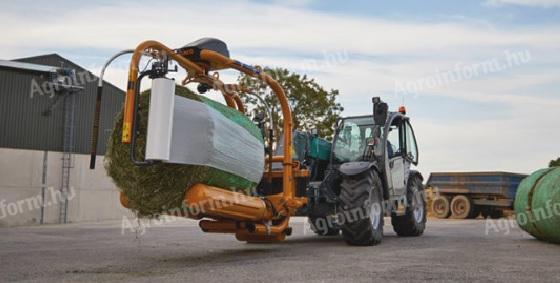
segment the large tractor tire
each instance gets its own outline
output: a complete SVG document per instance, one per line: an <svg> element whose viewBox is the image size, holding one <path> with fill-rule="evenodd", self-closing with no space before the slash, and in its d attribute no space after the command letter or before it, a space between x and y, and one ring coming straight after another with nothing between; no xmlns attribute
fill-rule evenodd
<svg viewBox="0 0 560 283"><path fill-rule="evenodd" d="M337 227L333 227L328 223L334 223L334 221L328 221L326 217L309 217L308 220L311 230L318 235L323 236L336 236L340 234L340 229Z"/></svg>
<svg viewBox="0 0 560 283"><path fill-rule="evenodd" d="M467 197L463 195L458 195L452 198L451 205L450 204L451 210L452 218L457 219L465 219L469 218L469 216L473 214L473 211L474 207L471 200Z"/></svg>
<svg viewBox="0 0 560 283"><path fill-rule="evenodd" d="M447 197L443 196L436 196L432 202L431 210L433 215L438 218L442 219L446 219L447 218L451 215L450 204L449 200Z"/></svg>
<svg viewBox="0 0 560 283"><path fill-rule="evenodd" d="M405 237L413 237L422 235L425 229L426 223L426 204L424 196L424 189L421 178L419 176L413 175L409 180L407 188L407 206L405 211L405 215L399 216L393 213L391 217L391 222L394 230L398 236Z"/></svg>
<svg viewBox="0 0 560 283"><path fill-rule="evenodd" d="M382 182L377 172L373 170L369 170L355 176L345 176L341 184L340 202L341 201L340 209L343 219L338 219L342 229L342 234L344 239L349 245L366 246L376 245L382 241L383 235L384 216L383 209Z"/></svg>

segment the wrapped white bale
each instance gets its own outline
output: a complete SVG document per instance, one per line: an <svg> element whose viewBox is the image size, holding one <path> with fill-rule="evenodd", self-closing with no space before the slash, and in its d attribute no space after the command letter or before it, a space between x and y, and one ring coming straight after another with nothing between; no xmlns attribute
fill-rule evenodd
<svg viewBox="0 0 560 283"><path fill-rule="evenodd" d="M155 95L151 95L148 125L148 134L146 152L146 159L160 160L169 163L207 166L223 170L256 183L260 180L264 170L264 148L262 138L254 137L247 129L225 117L222 113L205 103L175 95L175 85L173 80L165 79L155 79L152 90Z"/></svg>
<svg viewBox="0 0 560 283"><path fill-rule="evenodd" d="M185 190L196 183L201 183L232 190L250 190L260 181L264 168L264 145L261 132L248 118L238 111L215 101L196 95L186 88L174 85L173 81L165 79L155 79L153 86L154 96L148 91L142 93L140 101L136 155L139 159L143 158L162 161L150 166L135 166L129 159L129 146L121 143L122 113L118 118L113 131L106 158L106 169L117 185L126 195L132 208L144 217L182 207Z"/></svg>

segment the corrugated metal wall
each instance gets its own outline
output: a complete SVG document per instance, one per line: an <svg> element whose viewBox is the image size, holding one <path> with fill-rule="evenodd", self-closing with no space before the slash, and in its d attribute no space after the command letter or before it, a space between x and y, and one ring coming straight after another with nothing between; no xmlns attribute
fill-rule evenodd
<svg viewBox="0 0 560 283"><path fill-rule="evenodd" d="M35 93L31 98L32 83L34 79L40 84L44 81L39 75L24 71L0 68L0 147L41 150L58 151L63 151L63 117L62 109L63 99L57 100L47 95L42 96ZM76 153L89 153L90 141L96 96L97 78L90 73L90 77L95 79L85 83L84 89L76 94L74 140L74 148ZM100 136L98 148L98 154L104 154L106 146L113 124L115 115L121 110L125 92L108 83L104 83L100 129ZM72 68L79 72L88 72L82 68L56 54L21 59L17 61L61 67ZM41 113L52 107L52 113L46 116Z"/></svg>

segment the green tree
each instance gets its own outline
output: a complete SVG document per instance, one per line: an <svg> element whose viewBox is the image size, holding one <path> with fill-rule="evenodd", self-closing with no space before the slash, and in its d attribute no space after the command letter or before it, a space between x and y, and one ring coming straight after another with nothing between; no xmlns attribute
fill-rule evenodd
<svg viewBox="0 0 560 283"><path fill-rule="evenodd" d="M314 80L306 75L300 75L289 71L283 68L276 68L274 69L266 68L263 70L280 84L284 90L289 101L292 110L293 128L303 130L317 129L320 136L328 138L332 136L335 121L343 110L341 104L336 101L339 91L335 89L327 91ZM243 75L238 78L239 83L249 87L267 103L271 108L274 123L276 126L276 132L279 133L282 122L280 105L277 98L265 84L248 76ZM249 109L255 109L266 113L265 106L257 99L253 96L244 94L242 98L245 104L249 106Z"/></svg>
<svg viewBox="0 0 560 283"><path fill-rule="evenodd" d="M551 160L549 164L549 167L560 167L560 157L555 160Z"/></svg>

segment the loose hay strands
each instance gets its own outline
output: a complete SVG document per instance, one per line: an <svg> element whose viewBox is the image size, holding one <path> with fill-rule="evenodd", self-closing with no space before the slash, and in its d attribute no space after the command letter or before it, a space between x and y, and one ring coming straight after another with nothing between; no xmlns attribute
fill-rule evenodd
<svg viewBox="0 0 560 283"><path fill-rule="evenodd" d="M254 187L255 183L225 171L206 166L159 163L148 166L136 166L130 161L129 145L121 143L123 117L121 112L116 118L115 124L108 145L105 160L105 167L108 174L117 186L127 197L131 208L141 217L153 217L173 210L182 209L185 190L196 183L201 183L222 188L247 191ZM262 137L258 128L246 117L241 113L224 105L195 94L187 88L176 86L176 95L202 102L215 109L234 122L242 126L262 142ZM136 157L143 160L146 140L147 115L151 91L147 90L140 95L138 127L138 134L136 140Z"/></svg>

